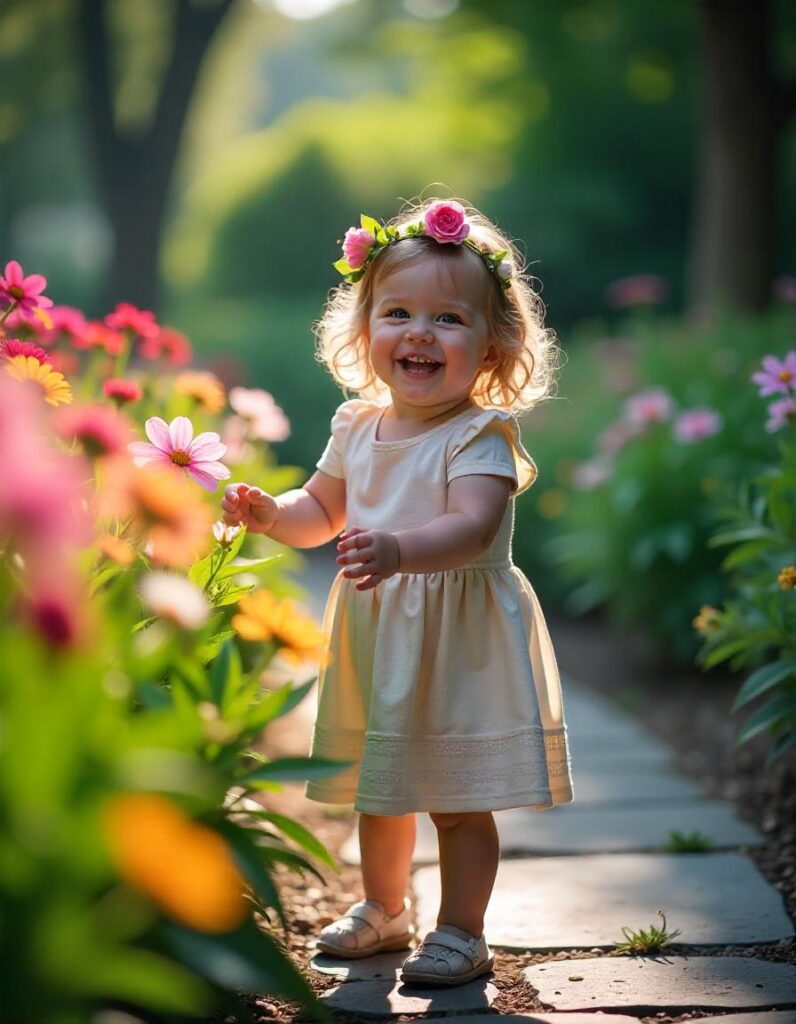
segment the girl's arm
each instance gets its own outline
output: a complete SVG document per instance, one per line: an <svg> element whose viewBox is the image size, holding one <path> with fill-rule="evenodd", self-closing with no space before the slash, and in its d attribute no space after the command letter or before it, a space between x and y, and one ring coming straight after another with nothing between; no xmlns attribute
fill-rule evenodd
<svg viewBox="0 0 796 1024"><path fill-rule="evenodd" d="M447 512L422 527L393 533L401 550L399 572L426 573L454 569L476 558L489 546L499 527L506 509L513 483L508 477L479 474L455 478L448 484Z"/></svg>
<svg viewBox="0 0 796 1024"><path fill-rule="evenodd" d="M317 471L302 487L281 494L275 498L279 509L276 521L266 532L270 538L286 545L299 548L309 548L323 545L335 538L345 526L346 487L345 480Z"/></svg>

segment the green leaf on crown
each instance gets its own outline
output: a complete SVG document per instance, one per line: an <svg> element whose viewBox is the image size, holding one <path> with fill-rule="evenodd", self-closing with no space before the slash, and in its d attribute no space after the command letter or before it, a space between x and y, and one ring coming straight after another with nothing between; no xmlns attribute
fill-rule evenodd
<svg viewBox="0 0 796 1024"><path fill-rule="evenodd" d="M351 273L352 269L348 263L346 259L342 258L333 263L334 268L340 273L345 275Z"/></svg>
<svg viewBox="0 0 796 1024"><path fill-rule="evenodd" d="M378 233L380 230L380 224L375 219L364 214L361 214L360 220L362 229L366 230L378 238Z"/></svg>

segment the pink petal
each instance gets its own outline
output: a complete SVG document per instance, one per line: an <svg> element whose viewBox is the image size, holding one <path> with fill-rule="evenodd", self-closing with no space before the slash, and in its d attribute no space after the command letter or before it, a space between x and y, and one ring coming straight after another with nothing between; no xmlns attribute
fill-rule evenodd
<svg viewBox="0 0 796 1024"><path fill-rule="evenodd" d="M139 468L149 464L161 464L167 466L172 466L173 464L168 454L153 446L152 453L133 456L133 463Z"/></svg>
<svg viewBox="0 0 796 1024"><path fill-rule="evenodd" d="M213 461L222 457L226 452L227 448L226 444L219 441L218 435L208 435L202 435L193 441L188 452L193 461ZM202 438L209 438L203 441ZM210 439L212 437L216 439Z"/></svg>
<svg viewBox="0 0 796 1024"><path fill-rule="evenodd" d="M193 426L190 420L184 416L179 416L174 418L168 428L173 448L179 450L187 452L190 447L193 436Z"/></svg>
<svg viewBox="0 0 796 1024"><path fill-rule="evenodd" d="M169 456L156 446L145 442L133 442L127 445L128 451L133 455L150 459L163 458L170 461Z"/></svg>
<svg viewBox="0 0 796 1024"><path fill-rule="evenodd" d="M46 286L46 278L38 274L34 274L27 276L24 280L24 285L25 289L31 296L35 296L42 292Z"/></svg>
<svg viewBox="0 0 796 1024"><path fill-rule="evenodd" d="M784 360L783 365L789 372L796 374L796 349L788 352Z"/></svg>
<svg viewBox="0 0 796 1024"><path fill-rule="evenodd" d="M162 418L158 417L151 417L145 423L145 431L151 442L157 447L163 451L169 453L172 449L172 444L168 426Z"/></svg>
<svg viewBox="0 0 796 1024"><path fill-rule="evenodd" d="M186 468L199 485L209 490L216 490L218 485L218 481L202 469L198 469L195 465L191 465Z"/></svg>
<svg viewBox="0 0 796 1024"><path fill-rule="evenodd" d="M778 375L781 369L781 363L776 357L769 355L762 358L762 365L764 370L771 374Z"/></svg>
<svg viewBox="0 0 796 1024"><path fill-rule="evenodd" d="M15 260L11 260L6 265L4 275L7 286L18 286L22 284L23 280L23 275L22 268L19 262Z"/></svg>
<svg viewBox="0 0 796 1024"><path fill-rule="evenodd" d="M216 461L200 461L191 463L191 468L196 468L201 472L206 473L215 479L226 479L231 475L231 471L221 463Z"/></svg>

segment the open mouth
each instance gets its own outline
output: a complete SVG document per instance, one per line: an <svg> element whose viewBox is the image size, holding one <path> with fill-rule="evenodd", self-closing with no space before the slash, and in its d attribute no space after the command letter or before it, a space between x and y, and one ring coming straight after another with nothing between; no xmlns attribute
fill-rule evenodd
<svg viewBox="0 0 796 1024"><path fill-rule="evenodd" d="M433 376L439 370L443 364L436 362L420 362L408 359L404 359L398 361L406 375L413 378L424 378Z"/></svg>

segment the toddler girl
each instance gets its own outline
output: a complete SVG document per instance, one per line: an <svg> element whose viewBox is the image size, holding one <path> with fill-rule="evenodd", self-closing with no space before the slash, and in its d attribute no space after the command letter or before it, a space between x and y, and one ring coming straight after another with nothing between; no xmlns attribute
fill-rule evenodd
<svg viewBox="0 0 796 1024"><path fill-rule="evenodd" d="M307 782L305 795L317 801L351 805L358 811L364 899L319 933L318 949L349 959L409 947L413 934L406 897L415 839L415 812L429 812L438 832L442 896L436 927L404 961L401 979L408 984L461 984L491 970L494 960L483 933L484 915L496 876L500 846L492 811L513 807L547 808L573 800L567 733L555 656L536 594L511 556L515 496L532 485L538 470L523 445L514 412L527 411L550 391L557 351L552 331L543 328L543 305L522 273L521 256L511 242L482 214L455 201L433 200L407 210L385 226L368 217L347 231L337 268L346 280L332 294L316 330L319 357L340 385L360 395L339 405L318 470L303 487L275 498L243 483L226 488L224 518L296 547L320 546L340 534L336 574L322 624L330 640L330 663L320 671L312 755L351 763L335 776Z"/></svg>

